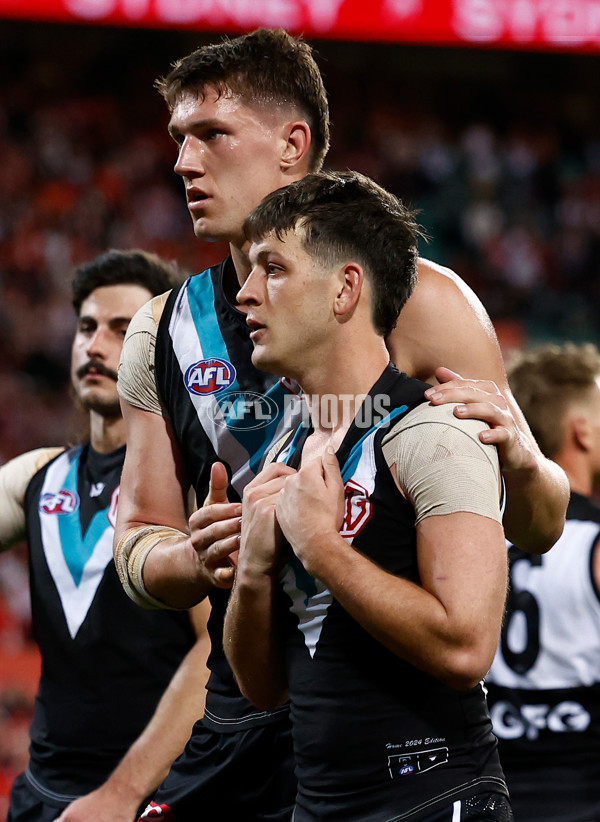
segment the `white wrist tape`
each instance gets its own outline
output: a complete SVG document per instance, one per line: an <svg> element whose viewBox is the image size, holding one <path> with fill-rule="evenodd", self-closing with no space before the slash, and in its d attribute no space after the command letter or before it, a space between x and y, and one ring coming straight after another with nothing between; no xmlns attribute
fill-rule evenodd
<svg viewBox="0 0 600 822"><path fill-rule="evenodd" d="M137 604L147 609L169 609L168 605L153 597L146 589L143 580L143 570L144 564L150 552L163 538L187 538L186 534L176 529L163 526L137 526L127 530L120 539L115 547L114 554L115 563L120 580L128 596Z"/></svg>

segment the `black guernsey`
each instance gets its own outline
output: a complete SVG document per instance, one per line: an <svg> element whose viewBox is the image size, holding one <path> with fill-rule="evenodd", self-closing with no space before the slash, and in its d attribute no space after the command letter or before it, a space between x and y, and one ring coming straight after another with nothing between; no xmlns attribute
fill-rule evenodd
<svg viewBox="0 0 600 822"><path fill-rule="evenodd" d="M251 362L253 348L244 314L230 304L223 290L223 275L228 260L189 278L169 296L158 327L156 350L156 377L158 394L168 414L200 506L208 491L211 465L218 460L226 465L230 478L229 500L240 499L244 487L256 474L269 447L297 422L301 404L295 392L285 382L256 369ZM233 732L275 721L287 715L287 706L273 713L257 711L240 693L222 648L223 622L229 596L228 590L213 589L209 595L212 608L208 626L212 649L207 663L210 669L204 724L217 732Z"/></svg>
<svg viewBox="0 0 600 822"><path fill-rule="evenodd" d="M299 789L294 822L385 822L420 819L462 798L492 791L507 793L481 684L466 693L457 691L410 665L380 644L341 607L321 582L309 575L288 547L281 575L280 619L287 622L285 648ZM373 408L378 407L377 397L388 397L389 416L369 429L352 424L337 454L346 490L346 511L341 535L354 547L389 572L419 584L414 510L399 492L381 451L381 441L392 425L422 401L425 385L388 366L370 392ZM297 466L306 432L300 429L278 458Z"/></svg>
<svg viewBox="0 0 600 822"><path fill-rule="evenodd" d="M160 698L195 638L187 612L147 611L134 604L124 592L114 566L112 548L119 484L125 451L124 447L104 456L87 447L68 449L35 474L26 490L26 510L30 556L30 577L34 633L42 655L42 670L31 733L29 777L45 792L73 797L82 795L102 784L149 721Z"/></svg>

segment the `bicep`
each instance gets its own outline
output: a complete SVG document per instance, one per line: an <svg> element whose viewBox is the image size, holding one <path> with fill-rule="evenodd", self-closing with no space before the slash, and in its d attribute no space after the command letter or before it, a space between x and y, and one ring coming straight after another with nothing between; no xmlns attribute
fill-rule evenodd
<svg viewBox="0 0 600 822"><path fill-rule="evenodd" d="M494 328L484 307L473 291L454 272L420 259L417 287L400 314L397 326L386 341L392 359L397 366L411 376L430 382L436 382L434 372L439 366L445 366L469 379L492 379L504 392L507 382L501 351Z"/></svg>
<svg viewBox="0 0 600 822"><path fill-rule="evenodd" d="M127 446L120 491L116 533L118 539L128 528L143 524L164 525L187 533L189 481L187 477L182 457L169 422L161 415L134 406L122 399L121 404L127 431Z"/></svg>
<svg viewBox="0 0 600 822"><path fill-rule="evenodd" d="M494 520L484 516L467 512L457 512L452 514L428 517L416 525L418 566L423 587L439 599L449 615L455 615L474 630L489 631L492 639L496 641L501 622L506 592L507 576L507 553L502 526Z"/></svg>

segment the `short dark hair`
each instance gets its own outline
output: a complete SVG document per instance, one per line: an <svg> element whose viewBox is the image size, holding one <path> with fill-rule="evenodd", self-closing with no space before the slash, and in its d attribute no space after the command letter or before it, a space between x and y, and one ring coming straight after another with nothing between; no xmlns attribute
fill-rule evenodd
<svg viewBox="0 0 600 822"><path fill-rule="evenodd" d="M184 275L175 262L162 260L158 255L138 249L126 250L111 250L75 268L72 284L72 304L78 316L83 302L97 287L126 284L139 285L149 290L154 297L165 292L183 279Z"/></svg>
<svg viewBox="0 0 600 822"><path fill-rule="evenodd" d="M286 232L300 228L303 247L310 254L329 266L351 258L363 266L372 291L372 317L376 331L383 336L389 334L395 326L401 310L411 294L416 282L417 238L424 235L415 220L415 213L407 208L400 200L367 177L357 172L317 172L270 194L253 210L244 223L245 236L251 241L258 241L272 232L281 240Z"/></svg>
<svg viewBox="0 0 600 822"><path fill-rule="evenodd" d="M181 93L192 90L203 100L207 87L215 88L220 96L229 91L248 104L271 105L292 105L300 111L310 127L312 137L309 170L319 171L329 147L329 106L321 74L314 58L312 48L300 38L293 37L284 30L260 28L251 33L217 43L202 46L173 63L170 73L156 81L156 86L172 111Z"/></svg>
<svg viewBox="0 0 600 822"><path fill-rule="evenodd" d="M562 422L571 404L586 401L595 387L595 381L600 375L600 353L595 345L589 343L578 346L570 342L563 345L546 344L516 354L507 369L510 387L524 415L541 450L548 458L553 459L562 447L564 434Z"/></svg>

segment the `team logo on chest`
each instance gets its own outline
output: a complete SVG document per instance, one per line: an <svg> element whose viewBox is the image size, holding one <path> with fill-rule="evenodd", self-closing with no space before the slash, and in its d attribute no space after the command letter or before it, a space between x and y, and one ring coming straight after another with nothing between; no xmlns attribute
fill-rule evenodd
<svg viewBox="0 0 600 822"><path fill-rule="evenodd" d="M230 387L236 379L236 370L230 362L217 358L211 358L196 362L187 369L184 380L187 389L190 393L198 395L207 395L216 394Z"/></svg>
<svg viewBox="0 0 600 822"><path fill-rule="evenodd" d="M345 484L345 508L342 528L339 533L343 537L353 537L359 534L371 518L372 514L372 504L367 490L351 478Z"/></svg>
<svg viewBox="0 0 600 822"><path fill-rule="evenodd" d="M80 502L78 495L62 488L58 493L47 492L42 495L39 502L39 510L45 514L64 515L70 515L78 509Z"/></svg>

